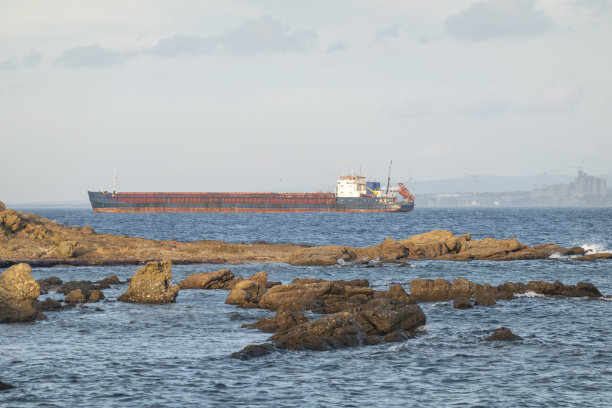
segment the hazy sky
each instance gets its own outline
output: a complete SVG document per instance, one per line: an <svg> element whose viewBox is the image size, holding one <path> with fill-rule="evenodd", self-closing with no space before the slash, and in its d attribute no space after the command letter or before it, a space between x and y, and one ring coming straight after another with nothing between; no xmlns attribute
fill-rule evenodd
<svg viewBox="0 0 612 408"><path fill-rule="evenodd" d="M612 0L431 0L191 1L17 1L0 0L0 200L11 202L86 200L86 190L112 187L112 170L118 168L120 191L275 191L332 189L340 172L361 168L366 174L383 180L392 157L394 181L442 179L478 175L574 174L576 165L597 176L612 172Z"/></svg>

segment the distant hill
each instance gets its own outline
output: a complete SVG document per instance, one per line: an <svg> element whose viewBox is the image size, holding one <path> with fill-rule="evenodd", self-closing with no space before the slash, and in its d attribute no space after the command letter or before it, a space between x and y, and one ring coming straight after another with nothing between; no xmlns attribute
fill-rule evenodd
<svg viewBox="0 0 612 408"><path fill-rule="evenodd" d="M575 179L575 175L538 175L534 176L471 176L454 179L447 179L423 181L405 181L405 183L412 193L416 195L423 194L450 193L473 193L496 192L528 191L548 185L568 183Z"/></svg>

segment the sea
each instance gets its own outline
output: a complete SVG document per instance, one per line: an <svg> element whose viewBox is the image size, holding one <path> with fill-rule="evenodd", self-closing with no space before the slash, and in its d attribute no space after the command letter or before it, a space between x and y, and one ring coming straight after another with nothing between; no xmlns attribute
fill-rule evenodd
<svg viewBox="0 0 612 408"><path fill-rule="evenodd" d="M0 393L0 406L5 407L524 407L612 407L612 303L610 299L552 298L530 295L488 306L456 311L450 302L421 303L427 321L412 340L328 351L278 351L266 356L243 361L229 356L247 345L265 343L270 334L241 326L273 314L265 310L240 308L224 304L228 291L182 290L174 304L154 305L131 304L114 301L128 286L124 284L105 290L106 301L59 312L48 312L46 321L0 325L0 380L16 387ZM553 242L565 247L578 245L596 252L612 252L612 208L417 208L411 213L370 214L336 213L280 214L95 214L89 209L20 209L69 225L91 225L97 232L178 241L219 240L240 244L257 242L363 246L376 245L387 237L398 239L439 228L458 234L472 233L472 239L517 237L520 242L531 245ZM236 276L248 276L265 269L271 281L289 282L295 278L320 278L328 280L368 279L376 290L398 283L408 289L412 278L464 278L480 283L526 282L540 280L575 284L580 281L594 283L604 295L612 295L612 261L577 262L560 255L543 260L493 262L409 261L409 265L304 267L277 263L253 263L228 266ZM57 276L64 280L98 280L114 274L125 280L133 275L138 266L33 268L32 274L36 279ZM228 265L173 265L173 281L177 282L192 273L217 270ZM525 339L517 342L484 342L489 331L503 325ZM50 292L49 297L62 300L62 295Z"/></svg>

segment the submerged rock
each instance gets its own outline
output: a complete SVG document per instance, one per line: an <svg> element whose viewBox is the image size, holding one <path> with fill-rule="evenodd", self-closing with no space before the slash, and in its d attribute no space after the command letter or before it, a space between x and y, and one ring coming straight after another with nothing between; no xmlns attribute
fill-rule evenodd
<svg viewBox="0 0 612 408"><path fill-rule="evenodd" d="M454 300L453 307L455 309L468 309L473 308L473 304L472 304L471 300L465 297L459 297Z"/></svg>
<svg viewBox="0 0 612 408"><path fill-rule="evenodd" d="M250 345L246 347L240 351L232 353L231 357L236 359L245 360L256 357L261 357L270 354L277 349L273 344L267 343L266 344L256 345Z"/></svg>
<svg viewBox="0 0 612 408"><path fill-rule="evenodd" d="M130 282L128 290L116 299L124 302L145 303L167 303L174 302L178 294L180 289L178 285L170 285L172 278L171 270L172 266L170 260L149 262L144 266L136 271Z"/></svg>
<svg viewBox="0 0 612 408"><path fill-rule="evenodd" d="M37 310L41 312L48 311L58 311L63 309L62 303L51 298L46 298L45 300L38 302L40 301L35 301L33 305L36 309Z"/></svg>
<svg viewBox="0 0 612 408"><path fill-rule="evenodd" d="M511 332L511 330L507 328L503 327L498 328L493 330L493 334L485 338L486 341L514 341L523 340L523 338Z"/></svg>
<svg viewBox="0 0 612 408"><path fill-rule="evenodd" d="M84 293L81 289L75 289L67 294L65 300L66 303L73 304L85 303L87 299L88 292Z"/></svg>
<svg viewBox="0 0 612 408"><path fill-rule="evenodd" d="M572 260L577 261L593 261L603 259L612 259L612 253L596 253L594 254L590 254L582 256L577 258L573 258Z"/></svg>
<svg viewBox="0 0 612 408"><path fill-rule="evenodd" d="M95 282L97 289L106 289L110 288L111 285L115 285L120 284L122 283L119 278L115 275L111 275L101 280Z"/></svg>
<svg viewBox="0 0 612 408"><path fill-rule="evenodd" d="M305 315L300 312L291 312L283 310L279 310L273 318L264 318L253 324L243 325L243 327L256 328L264 332L285 332L292 328L309 320Z"/></svg>
<svg viewBox="0 0 612 408"><path fill-rule="evenodd" d="M38 284L31 275L31 268L28 264L22 263L11 267L2 272L0 276L0 323L21 322L33 321L38 318L44 318L44 316L34 308L33 303L40 293L40 289Z"/></svg>
<svg viewBox="0 0 612 408"><path fill-rule="evenodd" d="M13 386L13 385L0 381L0 391L3 391L8 390L16 387ZM1 201L0 204L2 204Z"/></svg>

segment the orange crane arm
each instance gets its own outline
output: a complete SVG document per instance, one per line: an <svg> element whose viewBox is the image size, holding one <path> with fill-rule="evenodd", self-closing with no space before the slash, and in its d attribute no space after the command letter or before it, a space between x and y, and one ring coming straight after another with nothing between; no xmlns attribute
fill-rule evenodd
<svg viewBox="0 0 612 408"><path fill-rule="evenodd" d="M414 197L406 187L403 183L398 183L398 185L400 188L398 191L399 194L411 203L414 204Z"/></svg>

